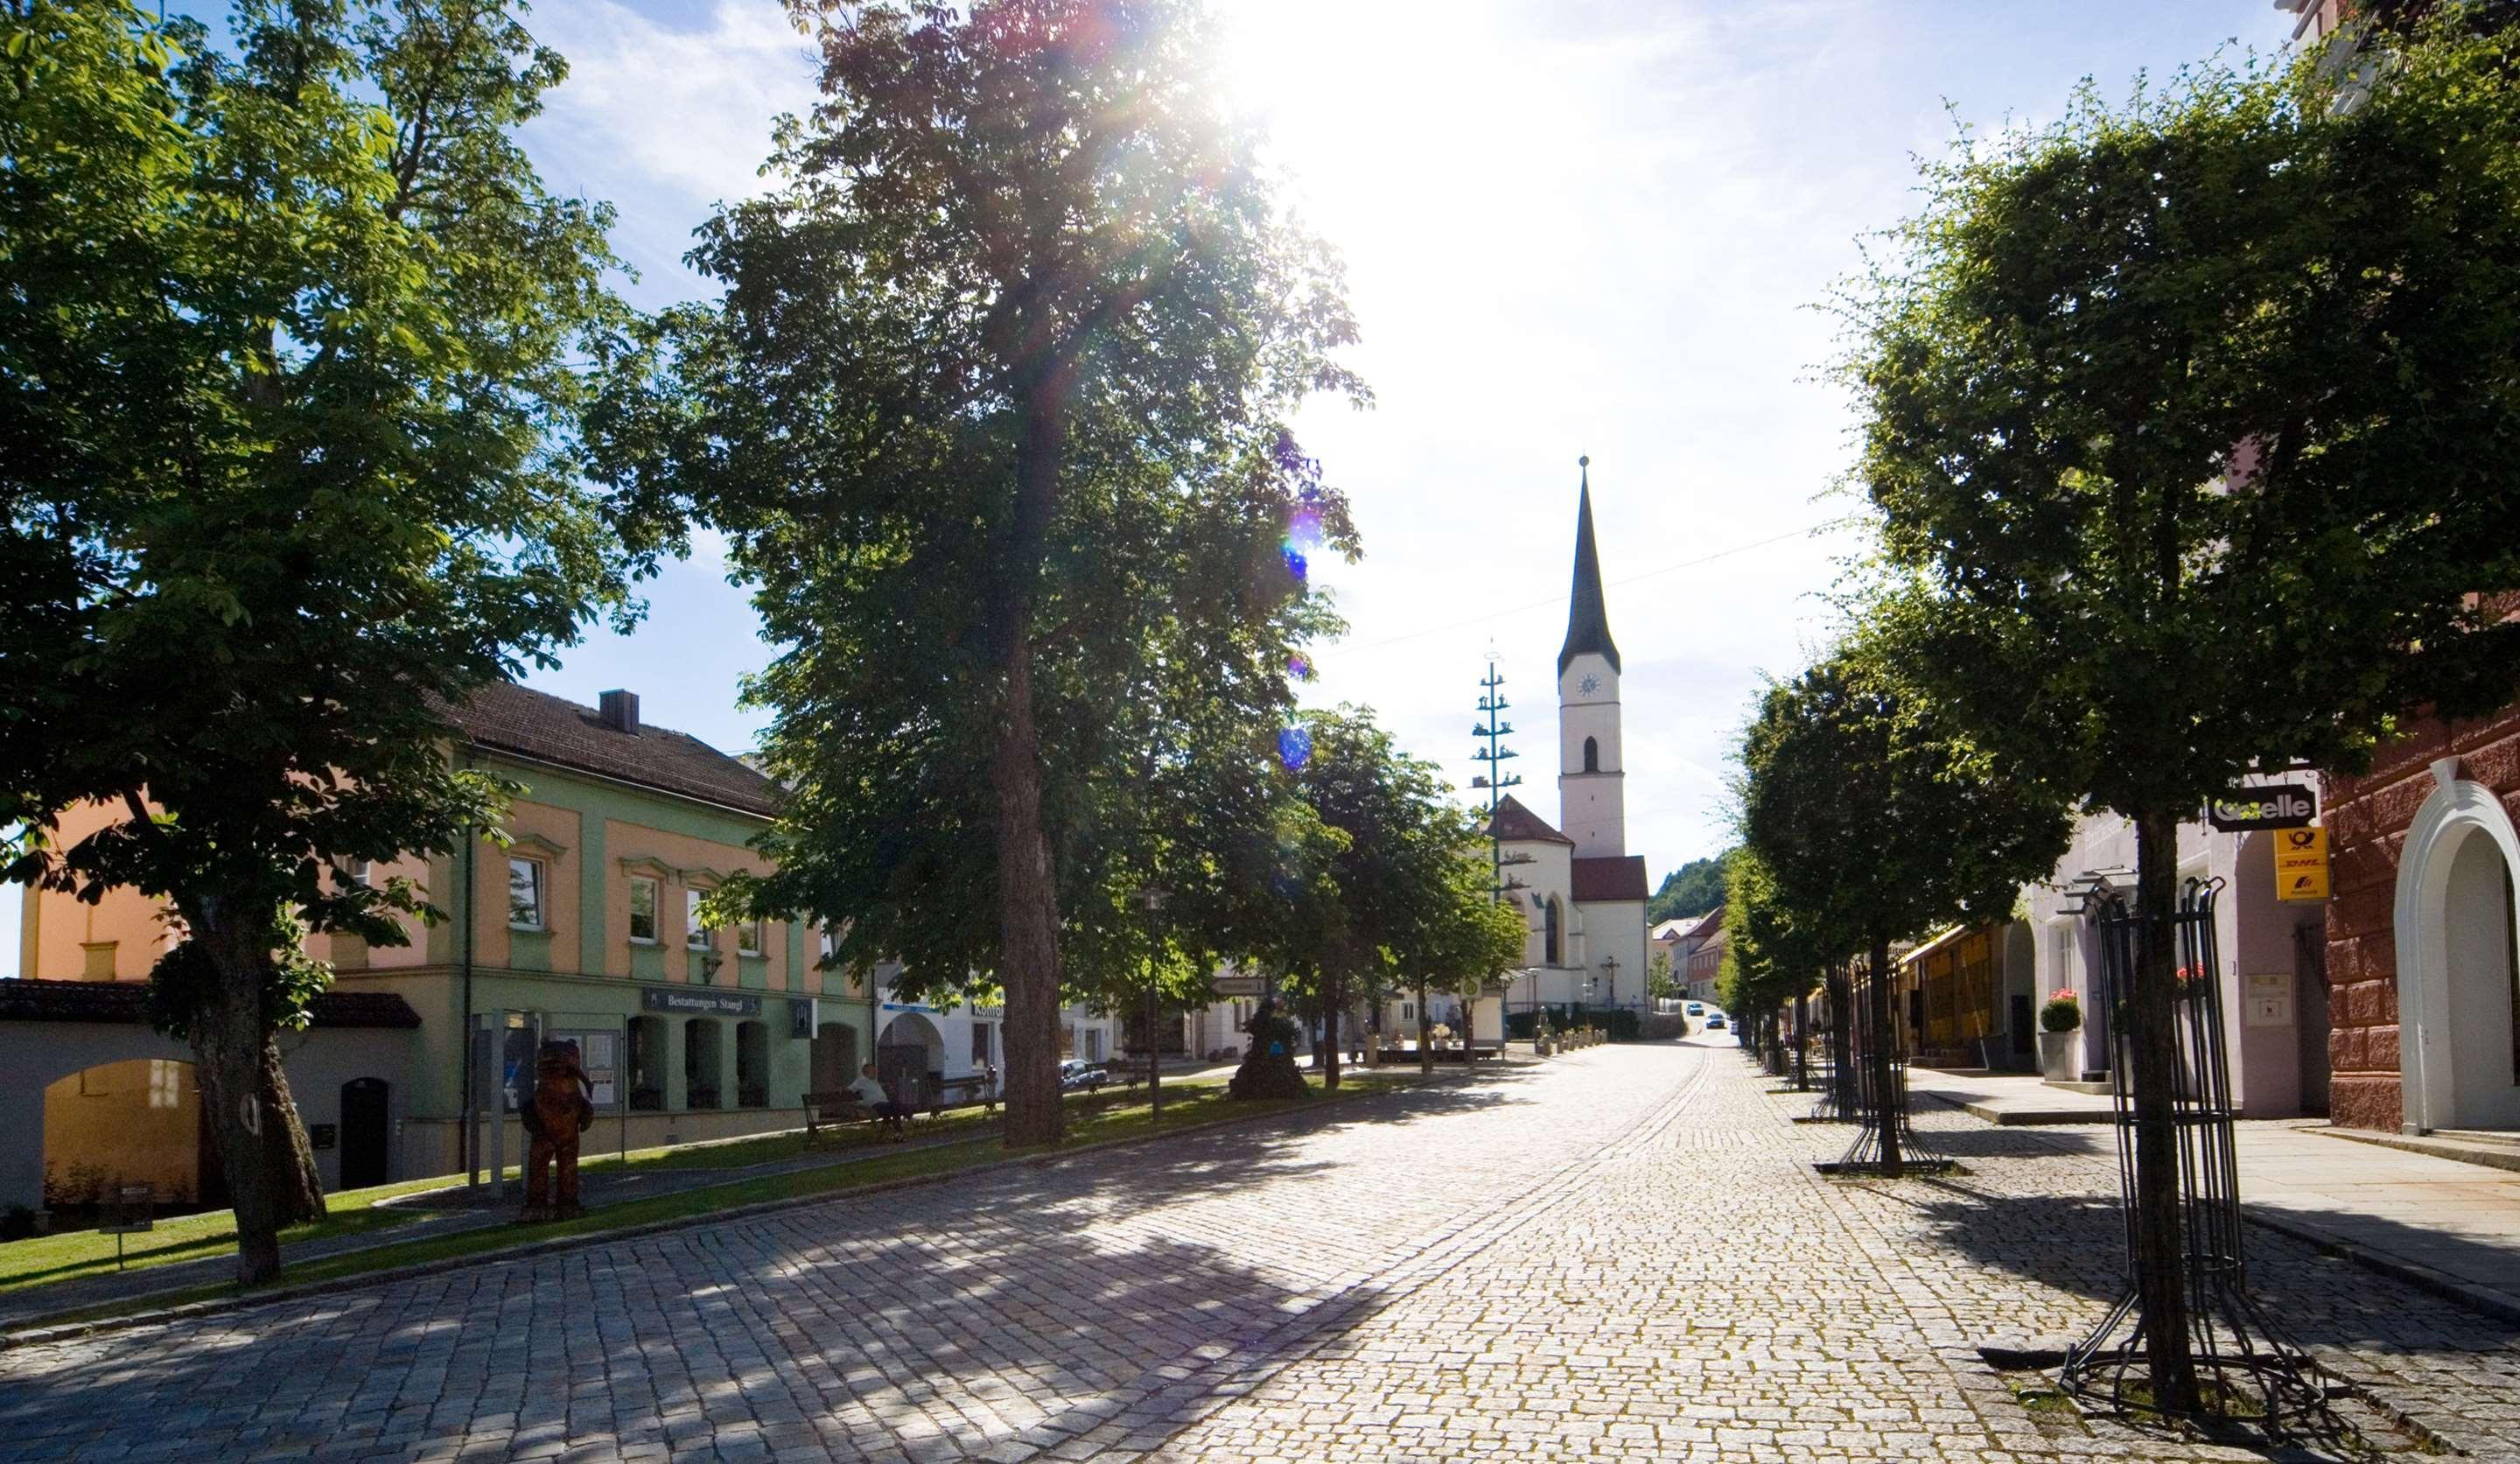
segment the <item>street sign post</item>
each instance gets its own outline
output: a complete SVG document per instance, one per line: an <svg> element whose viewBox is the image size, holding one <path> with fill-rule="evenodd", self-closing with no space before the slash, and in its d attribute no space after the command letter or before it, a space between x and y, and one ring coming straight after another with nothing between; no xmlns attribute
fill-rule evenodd
<svg viewBox="0 0 2520 1464"><path fill-rule="evenodd" d="M98 1232L113 1234L116 1239L117 1272L124 1268L124 1236L131 1233L148 1233L154 1229L155 1191L153 1185L119 1185L114 1192L114 1198L104 1205Z"/></svg>

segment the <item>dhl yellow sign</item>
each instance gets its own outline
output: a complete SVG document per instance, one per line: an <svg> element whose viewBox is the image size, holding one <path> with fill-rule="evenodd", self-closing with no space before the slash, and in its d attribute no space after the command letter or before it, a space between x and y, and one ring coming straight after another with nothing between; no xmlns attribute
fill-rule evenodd
<svg viewBox="0 0 2520 1464"><path fill-rule="evenodd" d="M2324 902L2329 896L2330 888L2327 841L2324 828L2313 826L2275 831L2272 835L2275 884L2279 900L2296 902Z"/></svg>

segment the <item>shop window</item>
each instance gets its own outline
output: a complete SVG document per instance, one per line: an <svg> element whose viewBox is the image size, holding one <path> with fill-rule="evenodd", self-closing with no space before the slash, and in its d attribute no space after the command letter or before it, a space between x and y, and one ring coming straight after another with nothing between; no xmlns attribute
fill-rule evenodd
<svg viewBox="0 0 2520 1464"><path fill-rule="evenodd" d="M543 860L514 855L509 860L509 923L514 930L542 931L546 929L545 888L547 871Z"/></svg>
<svg viewBox="0 0 2520 1464"><path fill-rule="evenodd" d="M992 1024L975 1022L971 1026L971 1066L976 1069L988 1065L991 1057L991 1037Z"/></svg>
<svg viewBox="0 0 2520 1464"><path fill-rule="evenodd" d="M633 942L653 944L657 941L660 901L660 885L656 879L650 877L633 877L629 884L629 938Z"/></svg>

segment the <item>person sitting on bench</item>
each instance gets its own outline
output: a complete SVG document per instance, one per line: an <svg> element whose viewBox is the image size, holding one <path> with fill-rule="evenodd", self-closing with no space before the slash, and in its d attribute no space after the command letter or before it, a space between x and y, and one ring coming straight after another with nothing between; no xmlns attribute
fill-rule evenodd
<svg viewBox="0 0 2520 1464"><path fill-rule="evenodd" d="M893 1100L877 1075L875 1066L870 1063L863 1066L861 1076L850 1084L851 1091L857 1094L862 1104L892 1134L905 1136L904 1121L910 1113L909 1109Z"/></svg>

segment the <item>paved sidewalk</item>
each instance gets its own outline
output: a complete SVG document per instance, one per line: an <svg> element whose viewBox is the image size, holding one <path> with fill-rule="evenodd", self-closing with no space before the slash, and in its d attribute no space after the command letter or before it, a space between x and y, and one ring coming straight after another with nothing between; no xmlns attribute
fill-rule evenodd
<svg viewBox="0 0 2520 1464"><path fill-rule="evenodd" d="M2341 1252L2375 1267L2508 1319L2520 1321L2520 1173L2335 1138L2316 1120L2240 1121L2234 1127L2244 1213L2252 1220ZM1974 1075L1912 1069L1910 1087L1916 1100L1938 1099L1993 1123L2023 1113L2078 1114L2111 1144L2112 1099L2049 1088L2034 1076Z"/></svg>
<svg viewBox="0 0 2520 1464"><path fill-rule="evenodd" d="M2088 1330L2125 1286L2114 1167L2098 1129L2000 1129L1934 1104L1916 1121L1971 1172L1893 1181L1827 1181L1811 1168L1845 1144L1843 1127L1788 1122L1800 1108L1732 1049L1688 1043L1606 1047L1229 1128L922 1189L860 1197L0 1353L0 1458L318 1458L423 1464L449 1459L1167 1461L1194 1464L1568 1460L1707 1464L2077 1464L2270 1457L2024 1403L1979 1345ZM2252 1280L2267 1307L2357 1392L2338 1404L2382 1457L2520 1458L2520 1329L2268 1232L2252 1236ZM2325 1449L2277 1456L2368 1464L2373 1455Z"/></svg>

